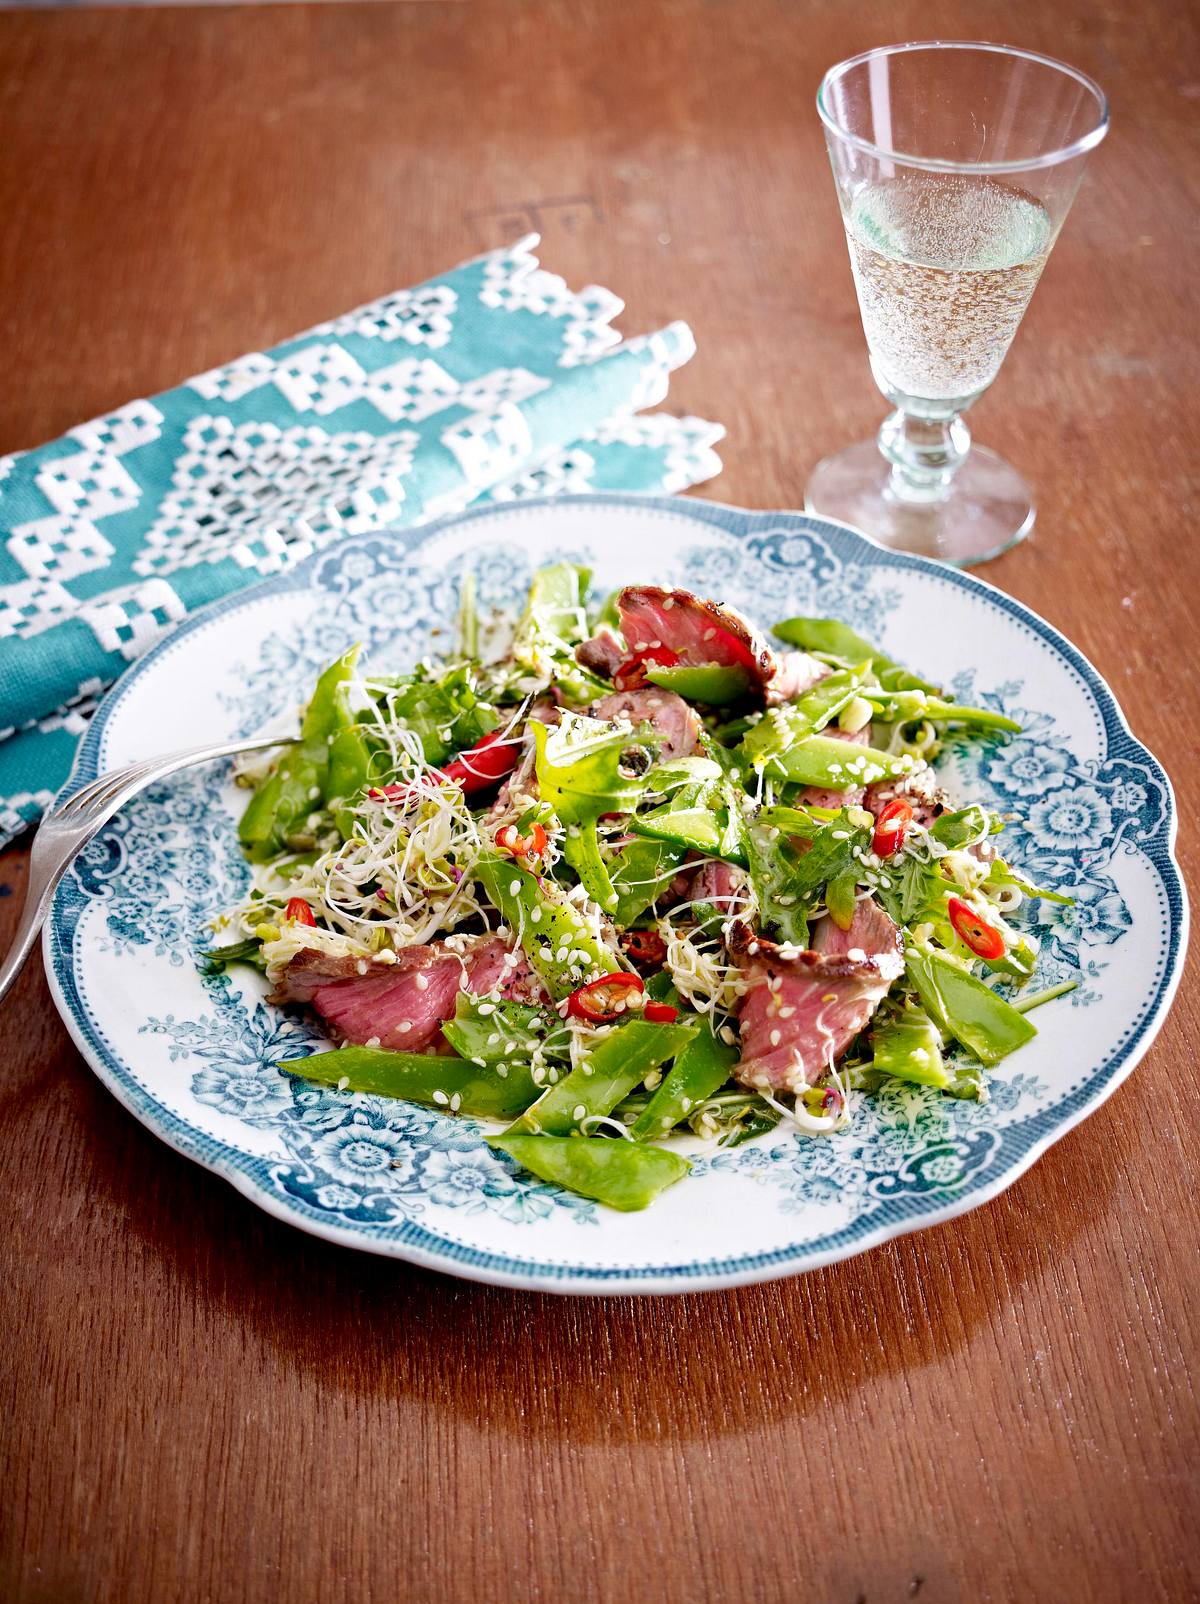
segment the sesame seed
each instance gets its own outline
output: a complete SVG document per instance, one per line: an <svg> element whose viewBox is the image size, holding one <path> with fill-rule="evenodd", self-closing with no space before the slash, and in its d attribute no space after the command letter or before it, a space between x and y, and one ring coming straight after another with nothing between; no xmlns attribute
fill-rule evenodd
<svg viewBox="0 0 1200 1604"><path fill-rule="evenodd" d="M449 1105L451 1111L456 1112L461 1108L461 1095L457 1092L450 1098Z"/></svg>
<svg viewBox="0 0 1200 1604"><path fill-rule="evenodd" d="M585 1104L577 1104L573 1110L572 1115L572 1119L576 1122L581 1121L586 1115L587 1112Z"/></svg>
<svg viewBox="0 0 1200 1604"><path fill-rule="evenodd" d="M418 972L413 979L417 990L422 991L427 990L430 983L427 975L422 972Z"/></svg>
<svg viewBox="0 0 1200 1604"><path fill-rule="evenodd" d="M433 1092L433 1101L440 1106L444 1106L449 1103L449 1099L446 1093L439 1089Z"/></svg>
<svg viewBox="0 0 1200 1604"><path fill-rule="evenodd" d="M778 1029L773 1029L770 1033L769 1039L772 1046L777 1047L782 1040L781 1033Z"/></svg>
<svg viewBox="0 0 1200 1604"><path fill-rule="evenodd" d="M356 964L357 973L361 975L366 975L369 970L369 963L364 959L359 959Z"/></svg>
<svg viewBox="0 0 1200 1604"><path fill-rule="evenodd" d="M349 1077L346 1075L342 1075L337 1083L337 1088L340 1092L346 1090L349 1086Z"/></svg>
<svg viewBox="0 0 1200 1604"><path fill-rule="evenodd" d="M368 1048L372 1049L376 1049L380 1047L380 1038L376 1035L367 1039L364 1045Z"/></svg>
<svg viewBox="0 0 1200 1604"><path fill-rule="evenodd" d="M412 1029L412 1022L408 1020L404 1020L399 1022L397 1029L400 1034L408 1034Z"/></svg>

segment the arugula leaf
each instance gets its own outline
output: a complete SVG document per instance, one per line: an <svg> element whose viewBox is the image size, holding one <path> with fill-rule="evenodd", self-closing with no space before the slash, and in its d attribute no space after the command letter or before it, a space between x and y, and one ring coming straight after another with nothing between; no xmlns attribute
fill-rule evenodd
<svg viewBox="0 0 1200 1604"><path fill-rule="evenodd" d="M623 754L655 737L614 730L607 722L564 711L558 726L551 728L533 721L536 752L536 768L540 798L554 810L567 828L563 849L564 857L576 870L589 893L605 910L613 911L619 899L599 847L596 826L602 813L631 813L646 790L650 762L642 775L632 774Z"/></svg>
<svg viewBox="0 0 1200 1604"><path fill-rule="evenodd" d="M469 748L499 726L499 716L494 706L478 695L472 665L461 663L435 679L419 673L389 681L374 682L387 688L388 695L379 710L380 719L388 715L419 736L426 762L434 766L442 764L455 753Z"/></svg>

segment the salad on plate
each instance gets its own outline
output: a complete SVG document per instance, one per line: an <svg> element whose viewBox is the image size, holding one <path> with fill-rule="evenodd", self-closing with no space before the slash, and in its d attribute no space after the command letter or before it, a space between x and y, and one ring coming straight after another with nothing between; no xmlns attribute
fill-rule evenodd
<svg viewBox="0 0 1200 1604"><path fill-rule="evenodd" d="M1029 994L1037 950L1012 917L1034 887L996 851L1001 817L946 795L932 764L947 739L1003 739L1019 726L993 710L963 706L836 620L797 616L774 624L774 645L738 612L680 589L632 584L591 610L588 571L562 561L537 571L521 616L479 615L469 579L463 585L457 638L443 657L400 675L374 673L351 649L324 670L306 706L299 743L243 762L238 780L254 790L239 827L254 880L208 961L253 963L265 973L273 1003L310 1009L335 1047L279 1067L344 1091L400 1098L490 1123L492 1145L534 1175L621 1210L641 1209L686 1173L698 1144L740 1144L786 1123L819 1140L847 1127L858 1102L890 1078L986 1100L987 1072L1036 1033L1029 1012L1070 986Z"/></svg>

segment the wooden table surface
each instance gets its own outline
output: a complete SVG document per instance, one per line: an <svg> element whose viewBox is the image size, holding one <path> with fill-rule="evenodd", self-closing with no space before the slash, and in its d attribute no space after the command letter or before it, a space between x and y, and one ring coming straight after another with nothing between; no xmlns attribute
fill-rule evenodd
<svg viewBox="0 0 1200 1604"><path fill-rule="evenodd" d="M84 1068L31 964L3 1013L3 1480L0 1486L0 1594L19 1601L600 1600L1137 1601L1200 1597L1197 1479L1197 1004L1187 980L1158 1042L1129 1083L1000 1199L960 1220L797 1280L675 1300L564 1300L482 1288L326 1246L271 1220L137 1125ZM1001 379L972 418L977 434L1027 469L1041 502L1036 538L986 571L1071 636L1113 684L1137 732L1173 772L1192 866L1197 808L1197 227L1200 216L1200 75L1195 12L1173 3L875 0L656 0L652 3L426 3L0 14L0 314L7 381L0 392L0 450L30 446L77 422L537 227L548 266L627 297L629 332L688 318L700 353L672 386L672 404L725 421L724 472L709 493L746 506L798 506L813 462L875 427L883 406L871 383L812 93L824 66L873 42L923 36L1003 38L1068 57L1107 85L1114 119ZM0 858L0 942L14 917L25 857Z"/></svg>

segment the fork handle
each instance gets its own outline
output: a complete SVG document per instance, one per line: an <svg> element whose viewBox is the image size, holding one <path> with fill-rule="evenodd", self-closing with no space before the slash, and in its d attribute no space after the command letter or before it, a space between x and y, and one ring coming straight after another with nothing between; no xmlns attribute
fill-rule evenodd
<svg viewBox="0 0 1200 1604"><path fill-rule="evenodd" d="M237 740L203 748L195 748L136 764L99 778L126 782L110 789L93 814L79 823L69 846L47 858L37 852L38 838L29 859L30 878L14 941L0 964L0 1002L10 988L34 944L38 933L49 913L56 888L75 856L118 811L144 788L178 770L204 761L237 755L249 751L296 744L296 737L260 737L250 740ZM52 822L57 815L51 813L43 822Z"/></svg>
<svg viewBox="0 0 1200 1604"><path fill-rule="evenodd" d="M21 915L13 942L0 964L0 1001L14 982L35 942L39 932L49 912L55 890L73 857L73 852L46 870L37 871L32 856L29 860L30 877Z"/></svg>

